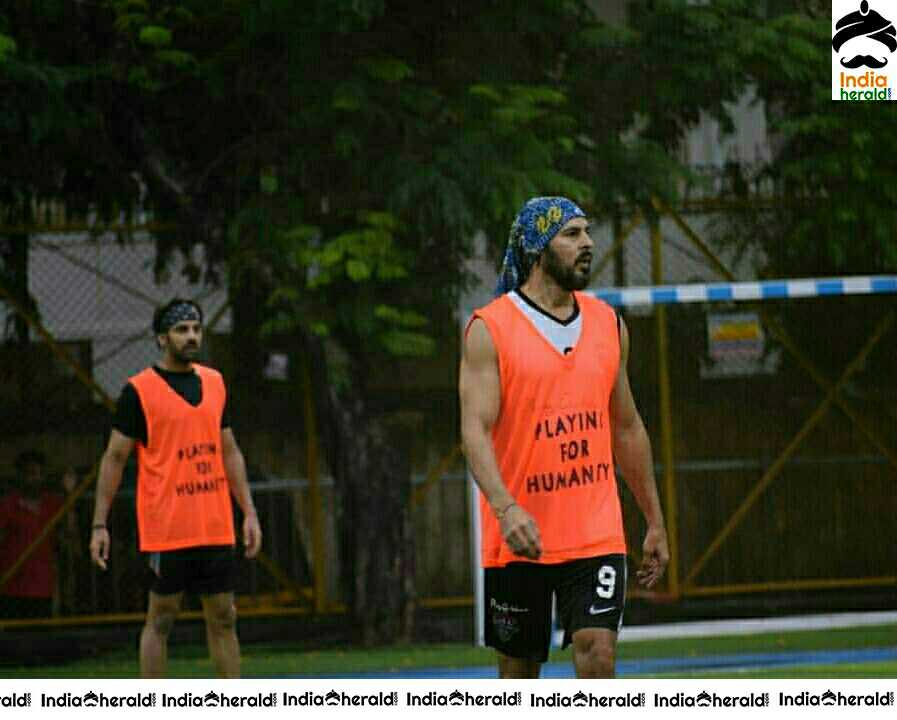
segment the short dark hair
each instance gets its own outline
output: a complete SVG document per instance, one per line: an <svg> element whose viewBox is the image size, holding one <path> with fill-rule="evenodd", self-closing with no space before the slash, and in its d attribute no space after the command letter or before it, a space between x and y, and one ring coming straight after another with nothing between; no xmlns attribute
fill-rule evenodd
<svg viewBox="0 0 897 720"><path fill-rule="evenodd" d="M161 335L166 333L162 328L162 321L165 316L173 307L183 304L190 304L196 309L199 315L201 324L204 318L203 310L198 303L192 300L178 297L175 297L164 305L156 309L153 316L153 322L152 327L155 335Z"/></svg>

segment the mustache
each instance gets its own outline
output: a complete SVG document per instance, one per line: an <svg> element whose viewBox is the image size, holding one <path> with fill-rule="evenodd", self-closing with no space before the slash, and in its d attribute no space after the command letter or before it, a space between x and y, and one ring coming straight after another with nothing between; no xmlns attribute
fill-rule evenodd
<svg viewBox="0 0 897 720"><path fill-rule="evenodd" d="M870 55L858 55L849 60L841 59L842 66L852 69L858 68L864 66L876 69L886 66L888 62L887 58L880 60Z"/></svg>

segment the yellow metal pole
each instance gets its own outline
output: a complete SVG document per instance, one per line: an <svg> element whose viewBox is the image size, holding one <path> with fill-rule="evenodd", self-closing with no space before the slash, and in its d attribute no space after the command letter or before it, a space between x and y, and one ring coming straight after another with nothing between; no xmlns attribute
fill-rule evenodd
<svg viewBox="0 0 897 720"><path fill-rule="evenodd" d="M314 569L314 599L315 611L320 614L325 612L327 608L324 547L324 528L322 499L319 472L317 430L312 391L311 376L307 358L303 362L305 393L306 457L312 520L313 565Z"/></svg>
<svg viewBox="0 0 897 720"><path fill-rule="evenodd" d="M676 599L680 594L678 530L678 502L675 472L674 431L670 385L667 310L666 305L660 304L654 307L655 312L662 450L664 473L663 484L666 509L665 513L670 555L668 570L669 593ZM651 221L652 271L652 282L656 285L663 285L662 238L658 219Z"/></svg>
<svg viewBox="0 0 897 720"><path fill-rule="evenodd" d="M853 374L860 369L873 349L894 322L895 315L892 311L881 321L861 351L845 370L836 385L832 387L817 409L804 424L801 429L748 495L691 569L685 581L685 586L690 586L701 571L723 543L740 523L759 497L780 473L785 464L823 418L837 395Z"/></svg>

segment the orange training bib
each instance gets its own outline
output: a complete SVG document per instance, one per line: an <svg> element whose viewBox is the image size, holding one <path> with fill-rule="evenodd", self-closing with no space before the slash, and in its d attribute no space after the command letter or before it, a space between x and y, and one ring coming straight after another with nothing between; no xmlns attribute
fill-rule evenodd
<svg viewBox="0 0 897 720"><path fill-rule="evenodd" d="M503 295L473 314L485 322L497 351L501 384L501 409L492 433L497 462L505 485L516 500L537 521L544 549L538 563L551 564L585 557L627 552L615 476L609 420L610 399L619 369L620 347L616 314L607 304L591 296L575 293L582 315L582 331L573 351L564 356L533 326L509 296ZM502 538L499 524L481 494L483 567L498 567L524 558L513 554Z"/></svg>
<svg viewBox="0 0 897 720"><path fill-rule="evenodd" d="M221 374L210 368L194 364L202 386L201 403L196 407L190 406L152 367L129 379L140 399L147 422L147 445L137 444L138 473L137 484L137 509L140 549L144 551L165 551L207 545L234 545L235 539L231 499L222 456L221 437L221 420L225 404L226 392Z"/></svg>

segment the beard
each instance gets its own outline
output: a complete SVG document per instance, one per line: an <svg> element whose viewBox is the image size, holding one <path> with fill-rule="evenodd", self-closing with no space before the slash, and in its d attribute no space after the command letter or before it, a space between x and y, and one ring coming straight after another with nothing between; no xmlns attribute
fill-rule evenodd
<svg viewBox="0 0 897 720"><path fill-rule="evenodd" d="M199 345L186 345L181 348L170 347L169 351L172 359L181 364L189 364L195 361L199 354Z"/></svg>
<svg viewBox="0 0 897 720"><path fill-rule="evenodd" d="M590 281L589 267L584 270L579 270L579 262L581 255L571 266L565 266L559 257L549 245L543 255L543 270L550 277L567 293L584 289Z"/></svg>

